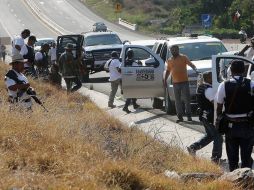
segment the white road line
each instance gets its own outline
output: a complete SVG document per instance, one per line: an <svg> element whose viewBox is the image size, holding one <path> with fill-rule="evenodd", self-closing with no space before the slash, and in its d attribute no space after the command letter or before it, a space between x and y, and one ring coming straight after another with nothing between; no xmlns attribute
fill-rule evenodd
<svg viewBox="0 0 254 190"><path fill-rule="evenodd" d="M1 20L0 19L0 24L1 24L3 28L9 36L10 37L14 36L9 32L9 30L7 28L7 26L6 28L4 24L3 24Z"/></svg>

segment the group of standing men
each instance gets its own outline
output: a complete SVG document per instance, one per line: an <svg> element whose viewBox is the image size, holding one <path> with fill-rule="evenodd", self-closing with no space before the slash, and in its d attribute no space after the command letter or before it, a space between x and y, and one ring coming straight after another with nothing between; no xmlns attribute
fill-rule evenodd
<svg viewBox="0 0 254 190"><path fill-rule="evenodd" d="M50 44L44 44L41 46L41 50L35 53L34 49L34 45L37 40L34 35L30 35L30 29L26 29L21 32L21 34L14 37L12 41L12 61L10 64L12 67L5 76L5 83L7 87L8 93L8 99L10 103L10 109L18 107L25 110L31 110L32 104L31 97L35 96L35 91L31 88L28 80L26 76L29 75L37 78L39 74L43 72L48 71L49 79L50 82L57 85L57 86L61 86L61 78L63 77L66 82L67 86L67 92L73 92L79 89L82 85L78 77L79 68L77 68L76 60L74 60L74 56L71 51L74 49L72 44L68 44L65 48L65 52L60 56L59 61L59 66L56 62L56 47L54 43L50 49ZM52 66L49 73L48 66L49 68L49 51L51 58L52 62ZM77 83L73 88L72 83ZM25 43L25 39L27 39L27 43ZM58 73L60 72L62 76ZM36 66L37 72L35 69Z"/></svg>

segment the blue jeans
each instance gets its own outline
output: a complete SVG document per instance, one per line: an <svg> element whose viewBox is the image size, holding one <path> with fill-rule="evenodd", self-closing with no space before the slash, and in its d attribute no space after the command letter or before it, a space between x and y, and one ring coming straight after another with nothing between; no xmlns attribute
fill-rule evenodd
<svg viewBox="0 0 254 190"><path fill-rule="evenodd" d="M200 140L190 145L190 149L191 148L196 151L197 150L201 149L206 146L211 142L213 141L213 144L212 155L211 159L215 161L220 159L222 155L222 148L223 140L222 136L215 128L212 123L208 122L208 120L204 118L202 120L206 133Z"/></svg>
<svg viewBox="0 0 254 190"><path fill-rule="evenodd" d="M191 117L191 108L190 101L191 99L190 95L189 82L187 81L188 82L173 83L173 86L175 98L175 105L178 118L181 119L183 116L183 112L182 99L185 105L185 110L187 117Z"/></svg>

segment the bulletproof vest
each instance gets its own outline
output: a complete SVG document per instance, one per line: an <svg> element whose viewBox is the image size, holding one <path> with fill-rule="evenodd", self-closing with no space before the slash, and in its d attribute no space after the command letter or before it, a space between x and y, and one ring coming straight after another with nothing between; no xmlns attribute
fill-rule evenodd
<svg viewBox="0 0 254 190"><path fill-rule="evenodd" d="M27 54L23 56L24 59L28 59L29 62L32 63L34 62L35 55L34 50L33 48L27 45L26 45L28 52Z"/></svg>
<svg viewBox="0 0 254 190"><path fill-rule="evenodd" d="M45 63L45 65L48 65L48 54L44 52L41 52L43 56L43 60L42 58L43 63Z"/></svg>
<svg viewBox="0 0 254 190"><path fill-rule="evenodd" d="M201 110L212 111L214 110L214 106L212 102L209 101L205 96L205 90L209 88L211 88L211 86L207 84L203 84L199 85L196 91L197 102L199 107L200 107Z"/></svg>
<svg viewBox="0 0 254 190"><path fill-rule="evenodd" d="M17 75L13 70L9 70L5 76L6 77L7 77L13 80L18 84L24 84L25 82L26 81L19 80ZM20 97L21 97L24 92L23 90L19 90L17 93L17 96Z"/></svg>
<svg viewBox="0 0 254 190"><path fill-rule="evenodd" d="M228 114L243 114L248 113L252 110L254 105L253 102L253 98L251 95L251 90L250 85L251 81L248 79L242 77L238 79L240 80L236 80L236 82L230 82L229 80L225 82L225 91L226 95L225 100L225 112Z"/></svg>
<svg viewBox="0 0 254 190"><path fill-rule="evenodd" d="M13 80L18 84L23 84L26 82L24 81L19 80L17 74L16 75L15 71L11 70L9 70L5 76Z"/></svg>

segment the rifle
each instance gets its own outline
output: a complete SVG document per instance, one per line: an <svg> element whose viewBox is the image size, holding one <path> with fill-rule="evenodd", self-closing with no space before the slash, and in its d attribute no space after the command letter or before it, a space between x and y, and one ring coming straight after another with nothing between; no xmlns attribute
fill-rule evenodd
<svg viewBox="0 0 254 190"><path fill-rule="evenodd" d="M34 99L34 101L40 105L42 107L43 107L46 112L49 112L43 104L38 98L36 95L36 92L32 89L34 88L30 87L26 90L22 90L21 93L22 93L26 92L30 97ZM18 84L24 84L24 81L19 80L18 77L14 71L10 70L6 75L8 77L12 79Z"/></svg>
<svg viewBox="0 0 254 190"><path fill-rule="evenodd" d="M34 101L38 104L47 112L49 112L38 97L36 96L36 92L30 87L29 89L28 87L27 94L31 96L30 97L34 99Z"/></svg>

